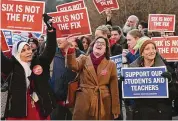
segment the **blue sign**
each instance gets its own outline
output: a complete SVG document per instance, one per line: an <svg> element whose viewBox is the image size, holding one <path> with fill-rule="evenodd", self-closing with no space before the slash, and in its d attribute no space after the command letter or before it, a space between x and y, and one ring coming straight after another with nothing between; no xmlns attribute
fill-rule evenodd
<svg viewBox="0 0 178 121"><path fill-rule="evenodd" d="M160 75L166 71L166 67L162 66L163 67L153 67L145 68L147 67L131 68L122 68L122 76L124 77L124 81L122 82L123 98L168 98L168 81Z"/></svg>
<svg viewBox="0 0 178 121"><path fill-rule="evenodd" d="M120 55L118 55L110 57L110 59L116 63L117 71L118 76L119 78L121 74L122 60L122 54Z"/></svg>
<svg viewBox="0 0 178 121"><path fill-rule="evenodd" d="M3 30L4 35L7 43L9 45L7 46L12 46L13 45L12 40L12 32L10 31Z"/></svg>
<svg viewBox="0 0 178 121"><path fill-rule="evenodd" d="M27 43L28 40L29 39L25 37L20 34L13 34L12 38L12 42L13 44L19 41L26 41Z"/></svg>
<svg viewBox="0 0 178 121"><path fill-rule="evenodd" d="M42 35L39 33L33 33L33 35L37 38L38 38Z"/></svg>

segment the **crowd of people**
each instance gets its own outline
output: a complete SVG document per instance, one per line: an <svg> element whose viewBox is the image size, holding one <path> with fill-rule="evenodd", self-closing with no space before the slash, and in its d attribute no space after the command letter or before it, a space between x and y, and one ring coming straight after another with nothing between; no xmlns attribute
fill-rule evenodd
<svg viewBox="0 0 178 121"><path fill-rule="evenodd" d="M157 50L156 44L149 37L170 36L175 36L175 33L151 32L148 31L148 25L145 21L140 21L138 17L134 15L129 16L123 27L114 25L112 25L112 11L109 9L106 10L106 25L101 25L96 28L93 39L91 36L82 36L78 37L72 36L60 39L56 39L56 32L52 25L51 17L46 14L42 15L47 26L47 34L37 39L32 36L29 36L28 42L20 41L14 44L10 53L4 53L1 51L1 84L10 73L13 77L9 81L9 90L5 113L5 118L8 120L30 120L34 119L39 120L66 120L110 120L114 119L121 120L171 120L173 115L178 115L178 62L168 62L163 58L161 56ZM168 69L161 76L168 80L169 98L154 98L124 99L122 96L122 82L124 81L124 77L122 76L118 78L116 64L110 60L111 56L119 55L122 54L122 67L148 67L146 68L164 66ZM74 80L79 72L79 87L76 93L76 100L74 108L70 109L67 104L67 99L68 83Z"/></svg>

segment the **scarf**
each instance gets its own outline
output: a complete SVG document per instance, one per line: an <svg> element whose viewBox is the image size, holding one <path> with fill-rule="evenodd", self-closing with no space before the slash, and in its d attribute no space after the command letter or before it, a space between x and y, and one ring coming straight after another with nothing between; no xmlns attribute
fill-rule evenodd
<svg viewBox="0 0 178 121"><path fill-rule="evenodd" d="M94 68L96 73L97 73L97 68L98 66L104 58L106 56L104 55L103 55L98 58L96 58L94 54L93 55L93 51L90 55Z"/></svg>
<svg viewBox="0 0 178 121"><path fill-rule="evenodd" d="M20 56L20 54L22 50L25 45L27 45L31 46L26 42L18 41L20 42L15 43L13 46L12 50L12 54L16 59L22 66L25 72L26 81L26 85L27 87L28 88L30 84L30 82L28 78L31 74L32 71L31 71L30 67L31 63L29 62L25 62L21 61Z"/></svg>

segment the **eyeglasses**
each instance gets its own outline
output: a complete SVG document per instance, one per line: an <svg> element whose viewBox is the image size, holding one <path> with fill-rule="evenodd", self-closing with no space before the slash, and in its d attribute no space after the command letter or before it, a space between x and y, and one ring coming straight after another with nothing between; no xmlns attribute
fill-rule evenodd
<svg viewBox="0 0 178 121"><path fill-rule="evenodd" d="M102 45L102 46L106 46L105 42L96 41L95 44Z"/></svg>

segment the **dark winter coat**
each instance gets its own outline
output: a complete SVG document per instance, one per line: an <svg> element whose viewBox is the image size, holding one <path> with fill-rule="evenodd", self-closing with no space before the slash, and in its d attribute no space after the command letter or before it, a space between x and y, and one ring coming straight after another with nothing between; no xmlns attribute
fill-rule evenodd
<svg viewBox="0 0 178 121"><path fill-rule="evenodd" d="M139 99L134 99L133 119L136 120L171 120L172 118L172 103L171 99L167 98L141 98ZM160 56L157 53L155 60L154 67L165 66L165 65ZM131 64L130 63L130 67L141 67L141 63L143 62L143 58L141 57L138 58L138 59ZM169 93L171 94L171 92L169 89Z"/></svg>
<svg viewBox="0 0 178 121"><path fill-rule="evenodd" d="M116 40L118 41L116 43L121 45L122 49L128 49L127 38L126 40L125 36L122 35L120 38L120 40Z"/></svg>
<svg viewBox="0 0 178 121"><path fill-rule="evenodd" d="M73 71L65 66L65 58L62 54L61 50L59 48L56 52L53 62L53 72L52 76L50 80L50 82L52 86L56 97L58 101L65 101L67 96L67 91L68 83L71 81L73 81L77 74ZM77 57L81 54L82 54L80 50L76 49L76 57Z"/></svg>
<svg viewBox="0 0 178 121"><path fill-rule="evenodd" d="M37 57L32 58L31 67L29 68L33 69L34 66L39 65L42 67L43 71L41 75L36 75L32 72L31 77L30 75L29 79L32 83L33 80L34 85L33 92L34 90L37 94L39 98L38 103L40 108L40 112L41 116L47 117L52 111L55 108L56 104L56 100L48 82L50 76L49 71L49 66L53 58L55 53L56 41L56 31L52 31L54 32L48 32L47 35L47 41L48 39L47 45L42 55ZM25 72L21 64L13 57L10 59L6 58L1 52L1 62L2 62L1 66L2 71L6 74L9 74L13 69L13 76L11 81L11 85L9 87L9 91L7 108L6 108L8 118L9 117L24 117L28 115L27 108L27 94L26 81Z"/></svg>

